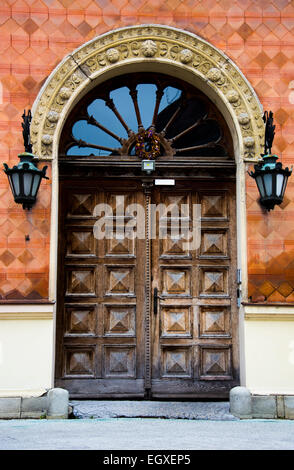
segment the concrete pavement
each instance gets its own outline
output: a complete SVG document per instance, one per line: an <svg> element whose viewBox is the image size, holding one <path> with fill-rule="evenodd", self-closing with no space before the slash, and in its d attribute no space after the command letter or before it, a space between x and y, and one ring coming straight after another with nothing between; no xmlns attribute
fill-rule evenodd
<svg viewBox="0 0 294 470"><path fill-rule="evenodd" d="M168 450L294 450L294 421L286 420L246 420L228 421L173 419L134 418L110 418L108 419L37 420L0 420L0 450L105 450L159 450L163 449Z"/></svg>

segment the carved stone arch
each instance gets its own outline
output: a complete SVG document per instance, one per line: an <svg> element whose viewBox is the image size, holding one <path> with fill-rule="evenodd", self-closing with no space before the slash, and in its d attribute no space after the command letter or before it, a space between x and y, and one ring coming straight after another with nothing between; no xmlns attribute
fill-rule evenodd
<svg viewBox="0 0 294 470"><path fill-rule="evenodd" d="M137 71L161 72L186 80L203 91L216 105L222 113L228 124L233 138L236 162L256 160L262 151L264 138L264 128L261 105L252 87L235 64L224 54L206 41L192 33L161 25L143 25L114 30L88 42L66 57L51 74L40 91L33 107L33 117L31 125L31 139L33 146L33 151L41 160L57 160L59 139L63 125L73 106L92 88L109 78L125 73Z"/></svg>

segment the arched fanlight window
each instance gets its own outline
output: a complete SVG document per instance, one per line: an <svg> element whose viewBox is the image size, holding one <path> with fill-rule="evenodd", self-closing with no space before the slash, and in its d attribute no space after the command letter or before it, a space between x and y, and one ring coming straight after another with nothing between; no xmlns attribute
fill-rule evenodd
<svg viewBox="0 0 294 470"><path fill-rule="evenodd" d="M116 77L106 82L90 91L77 105L73 110L63 129L60 147L60 154L70 156L141 156L149 151L152 144L147 136L156 136L157 142L157 156L192 157L212 157L233 158L231 137L224 119L212 102L201 92L185 82L165 75L150 73L135 73Z"/></svg>

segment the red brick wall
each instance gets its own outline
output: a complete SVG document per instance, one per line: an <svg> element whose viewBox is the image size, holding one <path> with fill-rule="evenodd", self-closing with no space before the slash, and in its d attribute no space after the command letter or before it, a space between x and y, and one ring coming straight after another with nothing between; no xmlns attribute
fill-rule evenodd
<svg viewBox="0 0 294 470"><path fill-rule="evenodd" d="M41 86L49 74L65 55L93 37L115 28L142 23L166 24L196 33L226 53L238 66L254 87L264 108L273 110L276 123L276 136L273 150L280 156L283 164L290 166L294 158L294 118L291 94L294 102L294 38L294 1L282 0L185 0L75 0L0 0L0 134L1 160L13 165L18 161L17 156L23 149L21 129L21 117L24 108L30 109ZM48 294L49 246L49 219L50 181L43 182L39 193L38 202L31 212L24 211L13 202L5 173L0 173L0 299L46 298ZM283 301L294 301L294 233L293 212L294 180L289 182L284 203L269 214L264 214L257 203L257 191L254 181L248 178L247 188L248 202L248 239L249 295L254 300ZM25 235L30 235L30 241L25 241Z"/></svg>

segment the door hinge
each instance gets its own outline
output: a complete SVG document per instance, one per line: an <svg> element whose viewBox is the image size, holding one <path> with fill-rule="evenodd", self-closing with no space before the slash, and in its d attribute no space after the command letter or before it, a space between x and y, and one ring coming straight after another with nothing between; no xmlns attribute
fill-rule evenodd
<svg viewBox="0 0 294 470"><path fill-rule="evenodd" d="M241 305L242 292L240 288L238 286L237 291L237 303L238 309Z"/></svg>
<svg viewBox="0 0 294 470"><path fill-rule="evenodd" d="M237 303L238 309L241 305L242 291L241 292L242 277L242 273L241 269L237 269L237 283L238 287L237 288Z"/></svg>

